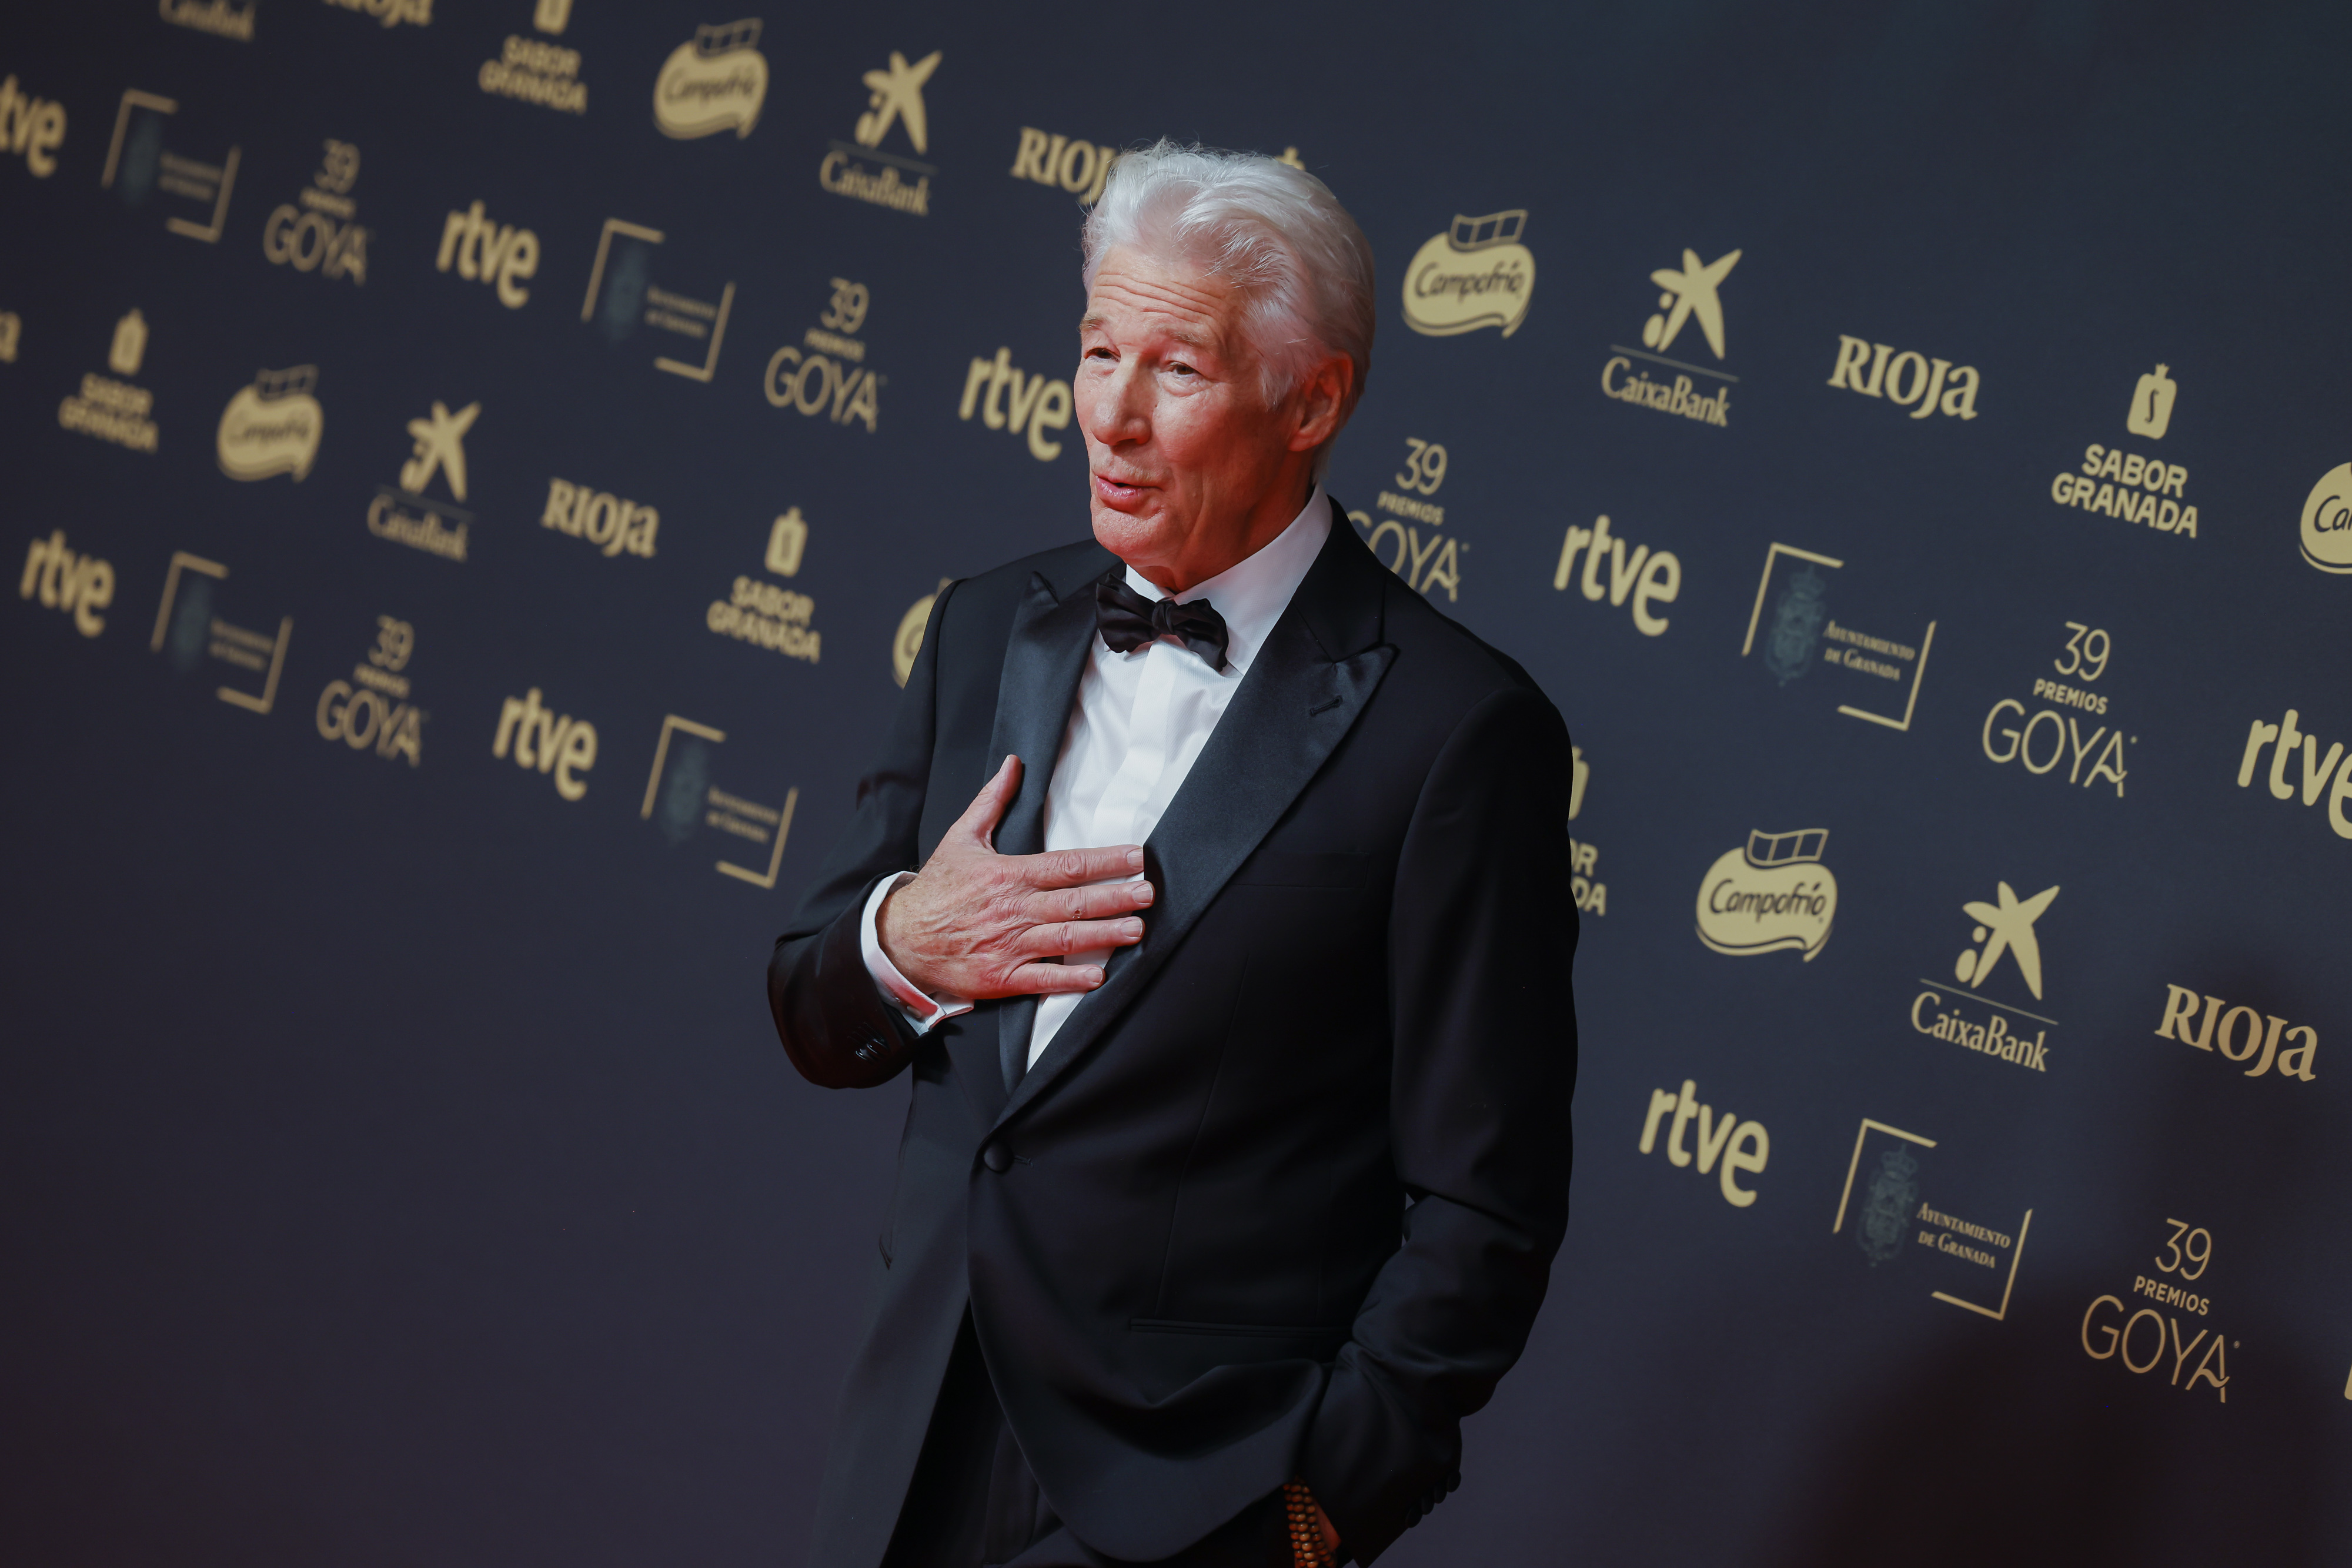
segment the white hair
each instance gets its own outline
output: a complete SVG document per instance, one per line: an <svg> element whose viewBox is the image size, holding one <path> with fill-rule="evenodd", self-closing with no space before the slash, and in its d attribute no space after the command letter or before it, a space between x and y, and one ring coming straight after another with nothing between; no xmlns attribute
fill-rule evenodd
<svg viewBox="0 0 2352 1568"><path fill-rule="evenodd" d="M1269 403L1278 402L1298 386L1315 364L1335 353L1347 355L1354 366L1353 383L1341 412L1343 423L1365 387L1376 321L1374 260L1364 233L1322 181L1301 169L1268 156L1184 145L1165 139L1120 156L1083 225L1083 281L1089 291L1105 256L1114 248L1133 248L1161 258L1180 258L1235 287L1244 298L1244 326L1264 363L1264 391Z"/></svg>

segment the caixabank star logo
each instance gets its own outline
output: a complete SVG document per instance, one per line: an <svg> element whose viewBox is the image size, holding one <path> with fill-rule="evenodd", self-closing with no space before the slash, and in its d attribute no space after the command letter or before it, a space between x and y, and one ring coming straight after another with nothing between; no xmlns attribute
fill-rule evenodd
<svg viewBox="0 0 2352 1568"><path fill-rule="evenodd" d="M1601 374L1601 391L1611 400L1717 427L1727 427L1728 389L1739 377L1720 368L1727 354L1726 316L1720 288L1744 254L1737 247L1706 262L1694 248L1683 248L1681 267L1653 269L1648 279L1660 289L1656 310L1645 319L1641 332L1642 349L1612 342ZM1693 322L1716 364L1669 355ZM1671 380L1651 374L1652 364L1673 373Z"/></svg>
<svg viewBox="0 0 2352 1568"><path fill-rule="evenodd" d="M911 64L902 52L893 49L886 68L866 70L861 78L867 92L867 108L856 120L851 142L831 141L818 170L820 187L828 193L916 216L928 215L936 167L921 160L929 152L929 128L923 89L942 60L943 51L936 50ZM902 138L917 156L909 157L884 149ZM869 162L880 165L879 174L867 167Z"/></svg>
<svg viewBox="0 0 2352 1568"><path fill-rule="evenodd" d="M2062 891L2054 884L2022 898L2007 880L2000 880L1992 898L1961 901L1958 912L1971 922L1968 942L1951 965L1955 984L1923 978L1907 1012L1911 1030L2030 1071L2045 1074L2051 1071L2050 1031L2060 1027L2057 1019L2021 1005L2029 999L2038 1008L2045 1005L2042 956L2037 925Z"/></svg>
<svg viewBox="0 0 2352 1568"><path fill-rule="evenodd" d="M457 504L467 498L468 477L464 441L480 413L480 402L471 402L454 412L436 398L428 415L409 421L406 428L412 442L412 455L399 470L397 486L380 486L365 517L369 533L460 564L467 559L473 513L427 494L436 478Z"/></svg>

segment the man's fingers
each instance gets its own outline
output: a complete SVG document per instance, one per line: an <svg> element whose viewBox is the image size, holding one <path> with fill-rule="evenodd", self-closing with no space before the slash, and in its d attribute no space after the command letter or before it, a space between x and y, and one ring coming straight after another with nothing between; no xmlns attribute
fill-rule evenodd
<svg viewBox="0 0 2352 1568"><path fill-rule="evenodd" d="M1155 890L1150 883L1139 880L1108 883L1042 891L1026 895L1022 910L1032 923L1112 919L1149 906L1155 898Z"/></svg>
<svg viewBox="0 0 2352 1568"><path fill-rule="evenodd" d="M1022 766L1017 756L1008 755L947 834L948 839L963 838L984 848L992 847L992 831L1018 791Z"/></svg>
<svg viewBox="0 0 2352 1568"><path fill-rule="evenodd" d="M1045 889L1065 888L1130 876L1143 869L1143 852L1140 845L1118 846L1055 851L1031 856L1014 857L1011 869L1030 886Z"/></svg>
<svg viewBox="0 0 2352 1568"><path fill-rule="evenodd" d="M1007 978L1010 995L1035 994L1042 995L1084 993L1098 988L1103 980L1104 971L1097 966L1073 966L1047 963L1030 963L1016 968Z"/></svg>
<svg viewBox="0 0 2352 1568"><path fill-rule="evenodd" d="M1120 919L1056 922L1032 926L1014 942L1013 950L1026 956L1062 956L1133 945L1142 939L1145 926L1139 917Z"/></svg>

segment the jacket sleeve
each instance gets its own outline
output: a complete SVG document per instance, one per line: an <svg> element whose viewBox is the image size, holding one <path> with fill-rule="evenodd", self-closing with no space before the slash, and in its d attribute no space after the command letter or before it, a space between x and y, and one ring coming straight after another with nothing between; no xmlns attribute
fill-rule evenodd
<svg viewBox="0 0 2352 1568"><path fill-rule="evenodd" d="M887 1001L866 969L860 951L859 926L864 902L880 878L918 869L919 831L933 750L937 662L954 584L940 591L878 766L859 780L855 815L830 853L787 930L777 939L768 969L767 990L779 1037L794 1067L809 1081L824 1087L868 1087L889 1081L911 1060L919 1039L898 1009Z"/></svg>
<svg viewBox="0 0 2352 1568"><path fill-rule="evenodd" d="M1389 936L1392 1026L1391 1136L1397 1171L1410 1198L1401 1247L1378 1273L1341 1351L1299 1459L1300 1472L1359 1563L1369 1563L1459 1483L1460 1420L1483 1406L1524 1347L1566 1228L1577 1040L1570 971L1578 932L1566 823L1572 752L1558 711L1532 686L1514 685L1486 697L1457 725L1427 776L1399 859Z"/></svg>

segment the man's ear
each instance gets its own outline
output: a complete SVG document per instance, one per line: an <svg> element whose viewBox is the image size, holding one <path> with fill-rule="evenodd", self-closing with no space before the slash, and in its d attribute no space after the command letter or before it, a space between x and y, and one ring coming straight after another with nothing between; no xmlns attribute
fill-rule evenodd
<svg viewBox="0 0 2352 1568"><path fill-rule="evenodd" d="M1308 451L1322 446L1335 437L1344 422L1354 383L1354 362L1346 355L1333 355L1311 369L1293 393L1291 401L1297 422L1287 445L1291 451Z"/></svg>

